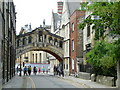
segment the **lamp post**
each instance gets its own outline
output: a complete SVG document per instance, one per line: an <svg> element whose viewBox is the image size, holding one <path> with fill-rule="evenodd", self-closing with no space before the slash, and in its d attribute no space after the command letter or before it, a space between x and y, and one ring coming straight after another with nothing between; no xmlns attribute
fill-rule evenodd
<svg viewBox="0 0 120 90"><path fill-rule="evenodd" d="M21 76L21 70L22 72L21 63L21 54L20 56L20 72L19 76ZM20 51L21 53L21 50Z"/></svg>

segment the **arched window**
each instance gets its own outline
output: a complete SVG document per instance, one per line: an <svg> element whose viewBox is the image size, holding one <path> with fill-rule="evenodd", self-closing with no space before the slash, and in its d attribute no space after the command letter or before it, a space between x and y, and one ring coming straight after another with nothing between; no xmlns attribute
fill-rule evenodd
<svg viewBox="0 0 120 90"><path fill-rule="evenodd" d="M37 62L37 52L36 54L36 64Z"/></svg>
<svg viewBox="0 0 120 90"><path fill-rule="evenodd" d="M63 47L63 42L61 41L60 40L59 44L62 49Z"/></svg>
<svg viewBox="0 0 120 90"><path fill-rule="evenodd" d="M39 31L39 42L42 42L43 41L42 32L43 31Z"/></svg>
<svg viewBox="0 0 120 90"><path fill-rule="evenodd" d="M33 55L33 64L34 62L34 53Z"/></svg>
<svg viewBox="0 0 120 90"><path fill-rule="evenodd" d="M22 38L24 39L22 41L24 46L26 43L26 38Z"/></svg>
<svg viewBox="0 0 120 90"><path fill-rule="evenodd" d="M52 44L52 37L49 37L49 43Z"/></svg>
<svg viewBox="0 0 120 90"><path fill-rule="evenodd" d="M58 40L56 38L54 41L54 44L57 48L58 46Z"/></svg>
<svg viewBox="0 0 120 90"><path fill-rule="evenodd" d="M32 43L32 37L30 35L28 38L28 43Z"/></svg>

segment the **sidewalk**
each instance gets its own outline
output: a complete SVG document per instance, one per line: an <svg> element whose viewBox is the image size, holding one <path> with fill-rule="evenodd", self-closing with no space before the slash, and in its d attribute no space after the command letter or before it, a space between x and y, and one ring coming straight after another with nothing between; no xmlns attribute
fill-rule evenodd
<svg viewBox="0 0 120 90"><path fill-rule="evenodd" d="M22 76L20 77L17 73L12 79L4 84L3 84L2 88L31 88L31 84L28 84L29 80L28 79L26 76Z"/></svg>
<svg viewBox="0 0 120 90"><path fill-rule="evenodd" d="M4 86L1 88L20 88L24 85L22 85L23 81L23 77L21 77L17 75L15 76L9 81L2 85Z"/></svg>
<svg viewBox="0 0 120 90"><path fill-rule="evenodd" d="M94 82L90 81L92 80L87 80L79 78L77 78L73 76L64 76L64 77L56 75L58 77L62 79L68 80L73 82L78 83L85 86L87 88L115 88L117 87L113 87L104 85ZM49 73L52 75L53 75L53 73Z"/></svg>

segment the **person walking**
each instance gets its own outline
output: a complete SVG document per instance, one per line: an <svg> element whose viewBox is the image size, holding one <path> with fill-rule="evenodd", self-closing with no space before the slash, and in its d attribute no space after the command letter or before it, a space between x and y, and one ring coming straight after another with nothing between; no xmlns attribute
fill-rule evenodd
<svg viewBox="0 0 120 90"><path fill-rule="evenodd" d="M59 73L59 69L58 71L59 67L57 64L56 71L56 75L60 74Z"/></svg>
<svg viewBox="0 0 120 90"><path fill-rule="evenodd" d="M56 74L56 68L55 64L53 68L54 73L54 77Z"/></svg>
<svg viewBox="0 0 120 90"><path fill-rule="evenodd" d="M45 70L44 66L43 65L42 70L44 74Z"/></svg>
<svg viewBox="0 0 120 90"><path fill-rule="evenodd" d="M17 65L16 71L18 74L19 69Z"/></svg>
<svg viewBox="0 0 120 90"><path fill-rule="evenodd" d="M28 71L29 77L31 74L31 70L32 70L31 66L28 66Z"/></svg>
<svg viewBox="0 0 120 90"><path fill-rule="evenodd" d="M64 76L63 65L61 63L60 66L60 75L61 73L64 78Z"/></svg>
<svg viewBox="0 0 120 90"><path fill-rule="evenodd" d="M41 70L40 71L40 66L38 69L39 74Z"/></svg>
<svg viewBox="0 0 120 90"><path fill-rule="evenodd" d="M27 70L28 70L26 66L24 68L24 77L26 75L27 77Z"/></svg>
<svg viewBox="0 0 120 90"><path fill-rule="evenodd" d="M37 70L37 69L34 65L33 71L36 76Z"/></svg>

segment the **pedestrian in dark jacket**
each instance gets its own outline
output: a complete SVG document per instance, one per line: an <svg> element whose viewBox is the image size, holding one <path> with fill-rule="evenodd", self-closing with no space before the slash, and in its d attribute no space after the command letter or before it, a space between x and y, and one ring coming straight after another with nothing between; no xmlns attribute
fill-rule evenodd
<svg viewBox="0 0 120 90"><path fill-rule="evenodd" d="M62 75L64 77L63 65L61 63L60 66L60 72L59 76Z"/></svg>
<svg viewBox="0 0 120 90"><path fill-rule="evenodd" d="M56 68L55 64L53 69L54 73L54 77L56 74Z"/></svg>
<svg viewBox="0 0 120 90"><path fill-rule="evenodd" d="M37 69L34 65L33 71L36 76L37 70Z"/></svg>
<svg viewBox="0 0 120 90"><path fill-rule="evenodd" d="M28 66L28 71L29 77L31 74L31 70L32 70L31 66Z"/></svg>

